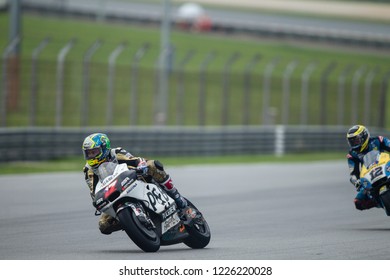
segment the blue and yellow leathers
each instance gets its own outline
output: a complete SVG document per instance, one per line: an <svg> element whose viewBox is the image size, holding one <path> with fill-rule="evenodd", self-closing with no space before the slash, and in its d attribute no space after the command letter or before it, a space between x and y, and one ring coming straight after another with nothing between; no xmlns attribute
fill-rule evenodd
<svg viewBox="0 0 390 280"><path fill-rule="evenodd" d="M362 151L356 151L351 149L347 155L347 159L350 172L350 181L354 186L360 178L360 174L361 166L363 159L364 155L373 150L378 150L381 152L385 151L390 152L390 139L380 136L376 137L370 137L368 143L367 147ZM360 189L354 200L356 208L360 210L365 210L377 206L376 201L370 199L365 192L364 189Z"/></svg>

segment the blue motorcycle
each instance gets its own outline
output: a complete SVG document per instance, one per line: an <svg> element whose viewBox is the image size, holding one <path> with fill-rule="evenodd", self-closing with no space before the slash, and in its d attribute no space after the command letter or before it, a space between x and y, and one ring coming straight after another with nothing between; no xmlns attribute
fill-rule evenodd
<svg viewBox="0 0 390 280"><path fill-rule="evenodd" d="M377 151L379 150L375 150L368 152L364 157L360 175L361 187L365 190L367 195L372 199L376 200L378 204L383 208L388 216L390 216L390 156L388 153Z"/></svg>

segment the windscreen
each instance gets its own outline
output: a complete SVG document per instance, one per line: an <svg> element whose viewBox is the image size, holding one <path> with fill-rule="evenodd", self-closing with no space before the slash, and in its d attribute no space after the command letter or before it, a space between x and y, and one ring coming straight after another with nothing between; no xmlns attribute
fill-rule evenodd
<svg viewBox="0 0 390 280"><path fill-rule="evenodd" d="M374 164L378 163L379 155L380 154L378 150L373 150L366 154L363 158L363 163L364 165L367 169Z"/></svg>
<svg viewBox="0 0 390 280"><path fill-rule="evenodd" d="M96 173L99 178L100 181L103 182L103 180L109 176L113 175L116 167L117 165L117 163L109 162L103 162L99 167Z"/></svg>

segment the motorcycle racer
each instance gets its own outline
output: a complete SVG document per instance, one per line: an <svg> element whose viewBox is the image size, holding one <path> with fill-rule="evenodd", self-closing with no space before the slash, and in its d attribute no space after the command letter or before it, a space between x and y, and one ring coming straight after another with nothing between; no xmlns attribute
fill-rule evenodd
<svg viewBox="0 0 390 280"><path fill-rule="evenodd" d="M362 125L354 125L348 130L347 135L347 139L350 149L347 155L347 159L350 172L350 181L355 187L358 193L355 198L354 202L356 209L360 210L364 210L369 209L373 207L380 207L375 200L370 198L366 193L364 188L361 188L360 174L361 166L363 159L364 155L373 150L385 151L390 152L390 140L382 136L370 137L370 133L366 127Z"/></svg>
<svg viewBox="0 0 390 280"><path fill-rule="evenodd" d="M147 180L152 179L159 184L176 203L179 209L183 209L187 207L187 201L183 198L174 185L172 179L169 174L167 174L161 162L157 160L145 159L141 157L136 157L121 147L115 148L111 148L111 144L109 139L106 134L100 133L93 133L85 138L82 145L82 149L86 163L83 169L86 183L90 191L90 195L94 201L95 188L99 180L95 172L102 163L107 161L109 162L126 163L129 168L137 169L137 172ZM104 234L110 234L113 232L121 229L120 222L114 218L108 215L103 213L99 221L99 230Z"/></svg>

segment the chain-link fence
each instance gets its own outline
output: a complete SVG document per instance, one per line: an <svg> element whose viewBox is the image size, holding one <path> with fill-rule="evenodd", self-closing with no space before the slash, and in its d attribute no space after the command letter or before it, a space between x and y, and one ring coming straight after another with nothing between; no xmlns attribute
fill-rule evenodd
<svg viewBox="0 0 390 280"><path fill-rule="evenodd" d="M226 58L220 70L209 70L208 67L213 61L215 54L212 50L199 59L200 63L197 69L187 69L186 65L191 59L194 50L184 50L184 55L172 65L169 78L167 125L272 125L276 124L291 125L347 125L359 122L370 126L385 127L389 74L388 70L373 66L343 64L331 61L320 66L314 61L281 60L277 58L262 58L261 53L249 58L242 69L233 68L236 60L240 58L240 53L235 52ZM152 47L147 42L136 50L128 63L117 63L118 57L127 45L121 44L113 47L107 58L107 63L92 61L91 58L99 47L99 39L85 50L84 56L70 60L67 55L74 45L74 40L70 40L59 49L56 59L40 59L40 54L50 42L45 38L36 45L30 59L15 60L10 51L17 42L13 42L3 51L1 64L2 68L1 77L0 105L1 126L51 126L154 125L156 121L159 82L157 66L146 66L141 64L143 57Z"/></svg>
<svg viewBox="0 0 390 280"><path fill-rule="evenodd" d="M3 50L1 59L0 102L0 127L40 127L45 126L66 127L109 126L118 125L146 126L159 124L159 110L164 107L164 123L168 125L204 126L223 125L347 125L358 123L384 128L390 119L386 111L388 103L390 69L385 65L351 63L340 58L333 61L317 60L312 56L296 58L278 57L257 53L249 55L238 50L221 56L214 50L200 51L188 48L170 49L169 75L167 79L160 77L159 60L162 56L159 47L148 41L130 49L127 43L104 42L97 38L92 44L84 41L81 47L76 39L65 36L62 42L44 38L34 31L25 38L15 37ZM153 23L161 20L160 7L152 6L158 15L142 8L149 3L122 3L116 0L115 5L99 5L107 1L91 0L78 1L60 0L49 0L35 1L25 0L22 7L36 12L75 17L89 15L102 19L109 15L126 14L126 19L130 21L134 17L147 19L154 15ZM348 40L347 36L355 36L375 44L376 39L354 32L347 33L327 42ZM16 56L15 51L23 40L24 49L32 50L29 55ZM299 36L290 29L285 29L278 37ZM160 99L159 90L164 87L168 81L168 94ZM104 59L93 59L101 48L105 48ZM329 36L323 32L315 31L316 41ZM75 48L79 48L77 57L69 55ZM243 29L241 21L235 25L235 29ZM210 67L219 59L219 67ZM124 62L122 53L126 53L127 62ZM148 63L142 63L149 54ZM304 28L299 32L310 32ZM352 43L363 46L362 42ZM242 66L237 68L238 60ZM51 45L56 46L48 50Z"/></svg>

